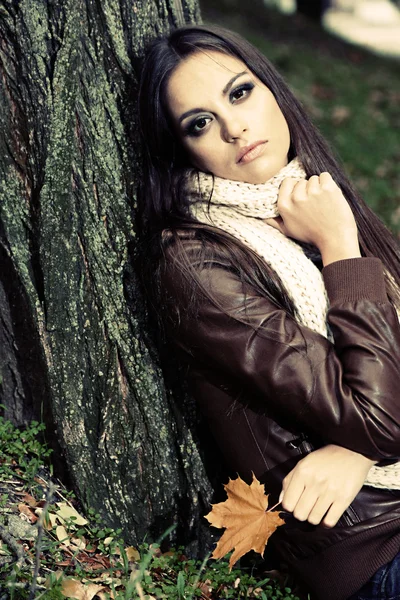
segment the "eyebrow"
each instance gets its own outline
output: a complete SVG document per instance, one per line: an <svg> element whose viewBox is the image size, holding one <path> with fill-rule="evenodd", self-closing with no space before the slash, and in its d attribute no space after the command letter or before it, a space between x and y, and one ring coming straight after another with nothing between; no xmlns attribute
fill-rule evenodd
<svg viewBox="0 0 400 600"><path fill-rule="evenodd" d="M225 96L228 92L232 86L235 81L242 76L248 73L246 70L242 72L235 75L231 78L223 89L222 91L222 95ZM188 111L187 111L180 116L179 120L179 124L185 119L190 116L199 112L205 112L205 110L207 110L200 107L199 108L195 108Z"/></svg>

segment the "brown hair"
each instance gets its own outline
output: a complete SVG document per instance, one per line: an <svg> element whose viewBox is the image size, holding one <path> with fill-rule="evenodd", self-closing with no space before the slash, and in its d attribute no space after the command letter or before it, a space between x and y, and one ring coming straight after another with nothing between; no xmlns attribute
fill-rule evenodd
<svg viewBox="0 0 400 600"><path fill-rule="evenodd" d="M269 296L288 313L294 315L295 308L275 273L250 250L237 240L216 228L202 226L190 215L188 198L183 186L183 168L189 166L187 156L176 137L169 121L165 97L166 85L173 71L182 60L200 50L220 51L240 59L273 93L288 124L291 141L289 159L298 156L309 177L327 170L342 190L354 214L358 229L362 254L375 256L381 259L386 269L388 294L394 304L400 307L400 250L397 242L392 234L365 203L352 186L329 147L285 82L265 56L247 41L237 34L219 27L188 26L176 30L152 43L146 55L143 67L139 95L139 116L144 155L144 177L139 196L138 216L139 220L138 232L142 242L141 269L148 295L152 296L157 312L162 310L162 295L159 288L159 270L166 238L161 233L169 229L168 240L179 244L178 230L188 229L211 251L216 244L228 252L232 268L258 291ZM187 280L194 285L198 279L188 259L181 262L187 273ZM318 251L305 247L311 258L318 260ZM185 255L184 243L179 245L181 254Z"/></svg>

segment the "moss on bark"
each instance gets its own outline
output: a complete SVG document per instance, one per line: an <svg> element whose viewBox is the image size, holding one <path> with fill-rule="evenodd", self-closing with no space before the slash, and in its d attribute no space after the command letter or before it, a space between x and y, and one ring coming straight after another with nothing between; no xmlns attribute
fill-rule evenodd
<svg viewBox="0 0 400 600"><path fill-rule="evenodd" d="M0 72L2 80L0 99L2 138L0 142L0 268L0 290L0 336L11 341L1 355L3 378L1 398L7 416L18 422L43 413L50 429L54 426L70 474L83 505L95 507L110 525L122 527L127 538L135 543L149 533L153 538L174 522L180 524L185 542L196 536L202 507L210 496L211 488L196 444L173 398L166 393L161 374L146 345L142 321L142 299L133 279L130 286L135 310L128 308L123 278L129 262L127 247L134 242L135 183L140 176L135 107L137 83L134 67L148 38L181 24L200 20L198 3L193 0L181 1L71 0L44 3L38 0L3 3L0 14ZM24 319L17 318L22 306L26 313Z"/></svg>

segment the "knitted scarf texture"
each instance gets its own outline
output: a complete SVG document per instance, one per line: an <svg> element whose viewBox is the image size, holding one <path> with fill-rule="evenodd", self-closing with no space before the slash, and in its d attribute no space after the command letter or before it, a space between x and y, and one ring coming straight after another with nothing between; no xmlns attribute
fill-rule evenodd
<svg viewBox="0 0 400 600"><path fill-rule="evenodd" d="M188 172L186 182L187 191L190 196L192 214L198 221L215 226L229 233L255 251L278 275L286 291L291 298L296 309L299 323L331 340L331 337L327 322L327 314L329 303L321 272L305 254L301 246L265 222L265 219L278 217L277 202L280 184L287 176L299 180L306 179L306 174L299 160L295 158L264 184L252 184L215 177L201 172ZM363 484L380 488L400 489L400 461L383 467L372 466Z"/></svg>

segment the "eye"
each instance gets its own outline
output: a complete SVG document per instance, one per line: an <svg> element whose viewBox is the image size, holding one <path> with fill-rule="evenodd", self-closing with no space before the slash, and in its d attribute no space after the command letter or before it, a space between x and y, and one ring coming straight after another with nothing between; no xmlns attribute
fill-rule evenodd
<svg viewBox="0 0 400 600"><path fill-rule="evenodd" d="M203 131L209 122L212 120L211 117L205 116L200 116L190 123L186 129L185 130L185 134L193 136L196 136L201 135Z"/></svg>
<svg viewBox="0 0 400 600"><path fill-rule="evenodd" d="M230 100L233 101L238 101L250 95L251 92L254 88L254 84L250 82L243 84L233 89L230 94Z"/></svg>

